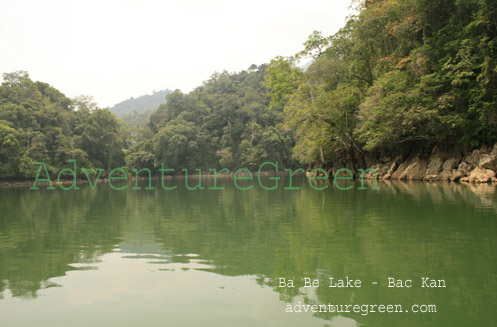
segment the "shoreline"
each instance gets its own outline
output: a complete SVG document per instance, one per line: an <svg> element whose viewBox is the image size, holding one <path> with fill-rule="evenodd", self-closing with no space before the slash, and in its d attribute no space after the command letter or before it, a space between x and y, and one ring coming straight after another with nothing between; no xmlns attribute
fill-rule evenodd
<svg viewBox="0 0 497 327"><path fill-rule="evenodd" d="M497 180L492 180L485 182L471 181L464 179L455 180L419 179L406 179L386 178L378 173L377 182L398 182L407 184L413 182L417 183L438 184L479 185L477 184L497 185ZM31 180L11 181L0 181L0 188L30 187L34 185L35 179ZM73 183L73 179L67 179L60 182L56 180L52 181L52 186L63 185L68 185ZM273 176L288 177L288 175L282 172L268 174L263 174L260 176L269 177ZM186 175L167 175L164 179L184 178ZM95 182L98 184L108 184L108 178L102 178ZM90 182L86 179L76 179L76 183L84 185ZM37 184L38 187L44 187L50 185L48 182L38 181ZM374 177L364 174L364 180L370 182L374 181ZM214 179L214 174L202 174L202 179L206 178L210 179ZM228 175L220 175L215 178L223 179L232 178L233 174ZM307 172L295 176L307 178L311 171L306 171ZM155 181L160 180L160 176L152 176L150 180ZM137 180L134 176L127 179L127 182L134 182ZM137 181L143 181L148 180L148 177L139 177ZM360 181L361 179L356 176L351 181ZM199 174L193 174L188 177L196 178ZM329 177L327 181L333 181L334 177Z"/></svg>
<svg viewBox="0 0 497 327"><path fill-rule="evenodd" d="M201 171L202 179L233 178L235 174L242 177L252 174L255 178L258 174L263 177L276 176L301 176L314 179L333 181L337 176L337 179L348 179L338 173L342 170L348 170L353 180L386 181L416 181L434 183L440 182L445 183L470 184L497 184L497 143L492 147L484 147L468 152L456 151L441 151L435 147L428 156L417 153L411 153L405 156L398 156L394 159L390 158L365 159L366 169L361 171L356 162L338 160L326 168L322 167L311 167L299 172L292 169L290 173L284 170L272 171L263 170L259 171L232 171L221 173L222 169L217 173L210 170ZM33 186L36 180L36 178L30 180L4 181L0 180L0 188ZM73 177L59 181L52 179L52 186L73 184ZM139 176L138 178L128 171L127 182L133 182L137 180L148 180L148 177ZM164 175L165 179L186 177L183 173L174 175ZM85 178L76 178L77 184L88 184L89 180ZM108 176L96 180L96 184L108 183ZM38 181L37 185L42 186L49 185L47 181ZM192 178L196 178L199 174L195 172L187 175ZM160 180L161 176L153 175L151 180ZM349 170L344 166L353 167Z"/></svg>
<svg viewBox="0 0 497 327"><path fill-rule="evenodd" d="M30 180L4 181L0 180L0 187L16 187L33 186L36 179L32 179ZM61 185L65 185L72 184L74 180L72 178L68 179L64 179L59 182L55 179L51 182L53 186ZM282 172L272 172L274 173L261 172L261 176L265 177L272 176L285 176L289 174ZM136 178L133 174L125 181L130 182L141 181L148 180L148 177L142 177ZM201 174L202 178L214 178L214 174L210 172L206 171ZM184 178L186 176L182 174L180 175L167 175L163 177L167 180L175 178L180 177ZM77 178L76 181L77 184L89 184L88 179L84 178ZM223 179L228 178L232 178L234 174L232 171L229 175L219 175L215 178ZM107 178L101 178L96 181L97 184L108 183L109 179ZM45 186L50 184L44 181L36 182L37 186ZM162 177L155 175L150 178L154 181L159 180ZM187 178L195 178L199 176L198 174L189 174ZM239 174L239 176L248 176L248 174ZM257 172L252 172L253 175L257 175ZM303 176L305 174L300 174Z"/></svg>

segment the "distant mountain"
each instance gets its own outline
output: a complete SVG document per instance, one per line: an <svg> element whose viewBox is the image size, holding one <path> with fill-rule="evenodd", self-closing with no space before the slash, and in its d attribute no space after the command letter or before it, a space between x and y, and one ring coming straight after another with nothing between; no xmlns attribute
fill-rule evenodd
<svg viewBox="0 0 497 327"><path fill-rule="evenodd" d="M166 96L173 92L167 89L166 90L156 91L149 95L144 95L136 98L132 97L126 100L119 103L108 109L119 117L124 118L125 116L137 114L140 115L146 112L153 112L158 108L160 104L166 102Z"/></svg>

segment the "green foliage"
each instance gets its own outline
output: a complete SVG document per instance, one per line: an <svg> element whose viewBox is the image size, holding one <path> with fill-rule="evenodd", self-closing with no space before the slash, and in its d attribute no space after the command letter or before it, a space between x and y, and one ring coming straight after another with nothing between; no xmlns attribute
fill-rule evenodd
<svg viewBox="0 0 497 327"><path fill-rule="evenodd" d="M286 59L282 57L277 57L271 61L270 65L267 69L268 74L265 79L264 84L268 90L271 98L270 107L273 109L283 107L289 96L298 89L299 85L303 82L303 76L304 74L300 68L296 67L291 59Z"/></svg>
<svg viewBox="0 0 497 327"><path fill-rule="evenodd" d="M8 160L12 157L18 159L18 153L20 148L20 144L18 138L18 133L14 128L10 127L8 122L0 119L0 178L5 178L11 176L15 174L15 168L18 163L14 160Z"/></svg>
<svg viewBox="0 0 497 327"><path fill-rule="evenodd" d="M269 110L269 98L263 82L266 75L266 65L258 67L253 64L249 70L234 74L224 72L215 74L200 87L186 95L177 90L167 96L167 102L163 104L151 115L147 126L138 133L127 156L127 166L141 168L152 166L156 168L163 164L176 169L187 168L197 168L201 169L222 168L236 169L240 167L254 168L267 160L278 161L281 166L288 166L292 164L290 154L293 143L290 133L281 126L281 112Z"/></svg>
<svg viewBox="0 0 497 327"><path fill-rule="evenodd" d="M228 168L232 170L242 167L254 169L263 161L278 161L280 167L292 166L295 160L305 164L326 166L346 156L357 161L371 153L415 148L429 150L435 145L445 147L463 146L469 149L497 142L497 3L490 0L365 0L357 2L357 14L349 17L344 27L333 36L324 36L315 30L303 45L303 50L291 58L276 57L269 65L251 65L247 71L231 74L226 72L216 73L199 87L188 94L167 91L167 100L153 112L136 112L127 116L127 127L107 110L99 109L91 97L82 96L71 100L46 83L31 81L26 71L4 74L4 82L0 88L0 178L32 178L36 172L34 161L44 161L50 173L57 171L72 157L91 171L97 168L159 168L163 162L170 168ZM157 97L163 102L163 94L159 92L151 96L125 101L113 109L140 104L141 108ZM304 57L312 57L312 64L304 71L296 65Z"/></svg>
<svg viewBox="0 0 497 327"><path fill-rule="evenodd" d="M304 44L304 49L296 57L306 56L310 56L316 58L323 54L325 49L329 46L332 37L323 37L321 32L315 30L308 38L308 39Z"/></svg>
<svg viewBox="0 0 497 327"><path fill-rule="evenodd" d="M497 141L497 27L496 20L497 6L494 1L484 0L415 1L403 0L366 0L358 3L358 13L350 18L344 27L332 37L324 37L318 32L313 32L297 57L312 56L314 60L305 72L300 72L291 61L278 57L271 62L266 80L273 107L284 107L284 124L295 132L296 142L294 157L304 163L329 163L345 152L364 155L363 149L371 151L384 150L392 151L414 147L430 149L435 145L448 147L465 146L472 148Z"/></svg>
<svg viewBox="0 0 497 327"><path fill-rule="evenodd" d="M72 100L66 97L59 91L45 83L32 81L27 73L22 70L4 75L4 82L0 87L0 179L17 179L34 178L39 167L34 162L45 162L49 172L54 173L67 166L67 159L76 159L81 167L95 168L123 166L125 162L123 149L126 135L117 118L107 110L97 108L91 97L82 96Z"/></svg>

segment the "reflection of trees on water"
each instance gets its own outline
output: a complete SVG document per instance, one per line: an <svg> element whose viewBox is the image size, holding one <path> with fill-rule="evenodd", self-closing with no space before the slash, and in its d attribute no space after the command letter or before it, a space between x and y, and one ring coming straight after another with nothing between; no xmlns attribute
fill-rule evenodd
<svg viewBox="0 0 497 327"><path fill-rule="evenodd" d="M3 291L8 286L13 296L26 297L36 297L36 293L39 289L47 286L47 280L53 277L62 276L68 271L74 269L68 265L77 262L92 262L101 255L110 251L120 235L120 217L102 213L122 204L122 197L106 192L90 192L86 188L76 192L52 191L32 191L21 188L1 189L0 213L0 287Z"/></svg>
<svg viewBox="0 0 497 327"><path fill-rule="evenodd" d="M142 232L150 232L159 248L145 251L170 254L175 261L189 258L174 255L193 253L212 264L210 271L227 276L256 275L258 283L273 287L283 301L301 300L310 303L362 304L383 303L399 303L407 306L413 303L446 304L442 312L430 317L416 316L419 322L453 321L455 325L471 321L484 321L481 313L491 314L496 303L491 291L496 289L496 255L495 188L488 185L431 184L427 183L381 183L379 191L315 191L305 184L302 191L262 191L255 188L248 191L235 190L226 183L224 191L140 191L116 192L101 185L93 192L86 186L75 192L53 191L49 192L20 189L3 189L0 204L0 289L10 289L13 296L33 298L39 289L50 286L49 278L63 275L74 268L69 264L79 262L91 262ZM387 276L406 279L411 278L419 285L420 277L427 276L446 280L449 287L440 291L414 287L408 291L369 286L372 280L384 285ZM364 287L356 290L327 288L330 276L362 279ZM322 287L312 290L302 289L304 277L320 278ZM295 280L296 288L277 288L279 276ZM380 323L389 315L371 315L366 318L369 324ZM329 320L331 314L316 314Z"/></svg>

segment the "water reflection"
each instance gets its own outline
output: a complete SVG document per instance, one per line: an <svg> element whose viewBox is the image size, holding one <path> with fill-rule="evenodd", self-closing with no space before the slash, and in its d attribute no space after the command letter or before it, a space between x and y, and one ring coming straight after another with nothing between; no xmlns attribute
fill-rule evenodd
<svg viewBox="0 0 497 327"><path fill-rule="evenodd" d="M149 325L156 325L163 319L185 326L208 321L236 325L354 326L358 323L367 326L403 325L408 326L445 326L492 325L497 322L493 309L497 303L492 292L497 288L496 192L494 186L420 183L381 183L379 191L337 190L315 191L301 179L301 191L236 190L226 182L224 191L188 191L180 188L174 191L114 191L102 186L93 191L87 186L76 192L52 191L31 191L21 188L0 189L0 288L3 299L0 303L3 318L16 310L38 312L55 305L74 314L74 307L82 308L110 324L118 324L111 314L124 315L119 322L130 325L146 315ZM362 315L350 313L285 314L285 304L299 302L311 304L329 303L344 304L399 303L407 306L414 303L436 303L438 314L401 316L390 314ZM446 279L447 289L387 289L384 285L388 276L418 281L423 276ZM360 289L303 288L303 277L317 278L325 286L331 276L349 276L370 284ZM295 280L296 288L278 288L278 277ZM64 325L61 321L42 316L53 325ZM194 320L191 312L200 312L204 320ZM17 302L16 298L33 299L37 301ZM81 326L92 321L81 317ZM373 281L380 282L378 287L370 286Z"/></svg>

